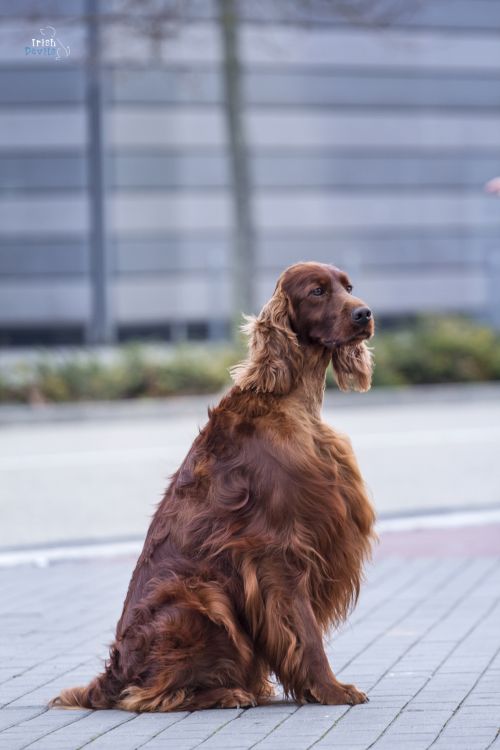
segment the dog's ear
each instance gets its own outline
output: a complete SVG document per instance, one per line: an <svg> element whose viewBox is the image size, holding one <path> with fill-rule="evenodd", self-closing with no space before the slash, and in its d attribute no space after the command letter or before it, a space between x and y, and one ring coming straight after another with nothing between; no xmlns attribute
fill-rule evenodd
<svg viewBox="0 0 500 750"><path fill-rule="evenodd" d="M241 389L272 393L283 395L289 393L301 369L302 361L302 354L296 335L290 326L290 304L287 296L279 284L273 296L263 308L258 317L246 317L246 323L241 329L249 335L249 354L246 360L232 368L230 372L235 382Z"/></svg>
<svg viewBox="0 0 500 750"><path fill-rule="evenodd" d="M339 388L344 391L353 390L362 392L370 390L373 368L373 357L371 351L365 342L350 346L348 345L335 349L332 356L332 363L335 376Z"/></svg>

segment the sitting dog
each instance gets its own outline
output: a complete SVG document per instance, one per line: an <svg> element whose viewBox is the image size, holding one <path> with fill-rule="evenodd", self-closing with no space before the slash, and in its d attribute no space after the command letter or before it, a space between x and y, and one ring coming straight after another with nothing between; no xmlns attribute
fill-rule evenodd
<svg viewBox="0 0 500 750"><path fill-rule="evenodd" d="M288 268L279 279L274 293L257 318L248 318L246 329L250 338L248 359L232 370L234 385L214 409L173 478L155 514L133 575L105 670L86 687L66 689L51 704L65 707L116 708L139 712L251 706L267 702L273 693L269 678L273 672L287 695L299 703L356 704L368 700L363 692L336 679L324 651L322 636L328 628L343 622L359 593L363 564L369 554L373 533L374 516L349 440L326 425L320 417L327 368L331 361L340 388L366 391L371 385L372 359L366 341L375 331L371 310L353 294L349 277L335 266L301 262Z"/></svg>

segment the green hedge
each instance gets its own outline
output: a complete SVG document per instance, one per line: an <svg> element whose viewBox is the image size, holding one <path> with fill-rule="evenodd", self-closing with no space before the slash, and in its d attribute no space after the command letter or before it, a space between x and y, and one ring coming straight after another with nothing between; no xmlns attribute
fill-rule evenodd
<svg viewBox="0 0 500 750"><path fill-rule="evenodd" d="M489 328L461 317L449 318L422 317L409 329L384 334L374 339L375 361L374 385L396 385L485 381L500 379L500 334Z"/></svg>
<svg viewBox="0 0 500 750"><path fill-rule="evenodd" d="M92 350L59 356L41 354L34 362L3 369L0 373L0 401L24 403L128 399L142 397L159 397L181 394L209 393L222 389L230 382L228 368L244 356L244 351L229 347L193 345L169 349L131 345L119 347L110 357L97 356ZM399 331L378 331L373 341L375 360L374 385L397 386L413 384L500 380L500 335L488 328L463 318L441 318L425 317ZM333 386L333 377L330 370L326 383Z"/></svg>
<svg viewBox="0 0 500 750"><path fill-rule="evenodd" d="M211 393L224 387L229 381L228 369L237 359L234 349L227 348L189 347L180 347L172 351L157 351L151 352L151 348L135 345L119 347L113 358L106 360L90 352L66 355L56 360L51 357L40 355L40 359L33 364L23 366L0 376L0 402L26 402L31 403L91 400L109 400L168 396L178 394Z"/></svg>

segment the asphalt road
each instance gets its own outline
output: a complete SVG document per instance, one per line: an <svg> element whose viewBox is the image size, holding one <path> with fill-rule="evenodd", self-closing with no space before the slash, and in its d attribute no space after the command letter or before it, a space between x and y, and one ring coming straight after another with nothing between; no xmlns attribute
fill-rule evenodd
<svg viewBox="0 0 500 750"><path fill-rule="evenodd" d="M205 419L206 409L195 407L182 416L172 415L48 423L28 423L3 426L0 433L0 548L67 541L98 540L141 536L172 472L176 469ZM379 515L411 513L433 509L476 508L500 505L500 400L495 390L486 398L477 399L465 388L463 393L450 401L427 398L425 393L409 402L388 398L383 404L369 394L338 408L326 408L323 415L332 426L350 435L362 469Z"/></svg>

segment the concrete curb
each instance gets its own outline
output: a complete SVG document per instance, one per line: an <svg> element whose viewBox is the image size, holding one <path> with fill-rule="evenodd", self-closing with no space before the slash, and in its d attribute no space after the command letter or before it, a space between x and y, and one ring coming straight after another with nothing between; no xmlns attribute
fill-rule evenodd
<svg viewBox="0 0 500 750"><path fill-rule="evenodd" d="M144 536L124 539L84 540L72 543L60 543L0 549L0 569L25 565L32 565L42 567L65 561L88 560L103 558L109 559L138 556L144 543ZM376 530L379 535L396 535L407 532L414 532L444 530L471 529L475 527L500 527L500 507L469 511L452 510L448 512L423 514L382 518L376 523Z"/></svg>

